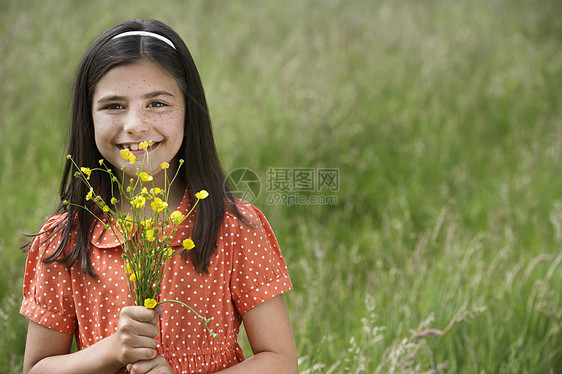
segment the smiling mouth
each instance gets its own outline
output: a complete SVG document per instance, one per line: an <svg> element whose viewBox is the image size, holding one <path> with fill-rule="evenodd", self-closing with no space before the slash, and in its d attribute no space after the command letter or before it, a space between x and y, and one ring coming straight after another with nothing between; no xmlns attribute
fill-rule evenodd
<svg viewBox="0 0 562 374"><path fill-rule="evenodd" d="M140 146L141 142L137 143L133 143L121 144L118 146L122 149L127 149L134 152L135 151L143 151L143 150ZM149 151L156 147L161 142L157 142L151 141L148 143L150 144L147 149L147 151Z"/></svg>

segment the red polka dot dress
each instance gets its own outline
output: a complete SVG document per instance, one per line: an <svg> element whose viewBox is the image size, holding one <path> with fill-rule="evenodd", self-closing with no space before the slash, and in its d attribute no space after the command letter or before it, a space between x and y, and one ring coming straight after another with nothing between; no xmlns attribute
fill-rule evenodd
<svg viewBox="0 0 562 374"><path fill-rule="evenodd" d="M245 360L236 339L243 314L264 301L293 288L275 236L264 215L255 207L245 201L237 201L239 211L254 224L249 227L230 213L226 213L218 235L216 251L210 261L208 274L197 273L187 256L174 256L169 260L167 272L161 287L160 300L171 299L184 301L202 315L213 319L209 326L219 337L213 340L198 318L185 307L174 303L163 304L165 311L160 317L157 352L166 358L175 373L213 373ZM133 304L129 293L120 243L100 224L95 226L91 239L90 258L98 278L83 274L76 263L69 268L58 263L47 265L40 260L54 251L60 242L60 233L43 243L53 228L63 217L54 215L45 224L42 230L47 232L36 238L28 255L23 288L24 297L21 309L22 314L37 323L60 332L74 334L79 349L85 348L109 336L116 331L121 308ZM173 242L180 249L183 239L191 237L194 213L179 226ZM185 195L179 209L185 215L191 207Z"/></svg>

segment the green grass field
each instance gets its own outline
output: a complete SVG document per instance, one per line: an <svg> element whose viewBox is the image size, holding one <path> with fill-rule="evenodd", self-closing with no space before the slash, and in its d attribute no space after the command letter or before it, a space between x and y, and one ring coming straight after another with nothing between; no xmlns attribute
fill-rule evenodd
<svg viewBox="0 0 562 374"><path fill-rule="evenodd" d="M227 172L243 166L256 172L262 183L262 192L255 204L265 212L276 232L296 288L286 297L300 354L300 373L560 373L562 369L562 183L560 176L562 148L562 3L556 0L392 1L388 0L244 2L165 1L152 2L0 0L0 205L4 213L0 233L0 373L21 372L27 322L19 313L24 256L17 248L25 241L20 232L34 232L53 209L63 160L73 74L88 44L107 27L127 18L158 18L177 30L191 49L205 85L221 158ZM326 168L339 169L338 191L321 190L304 196L337 196L337 204L267 204L278 190L267 187L269 169Z"/></svg>

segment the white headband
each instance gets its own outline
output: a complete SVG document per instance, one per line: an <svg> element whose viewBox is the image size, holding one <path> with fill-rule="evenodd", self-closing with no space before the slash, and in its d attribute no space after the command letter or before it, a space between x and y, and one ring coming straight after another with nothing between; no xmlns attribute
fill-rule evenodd
<svg viewBox="0 0 562 374"><path fill-rule="evenodd" d="M175 50L177 50L174 44L167 38L161 35L155 33L144 31L130 31L128 32L124 32L120 34L114 36L111 40L127 36L149 36L160 40L164 42L170 46Z"/></svg>

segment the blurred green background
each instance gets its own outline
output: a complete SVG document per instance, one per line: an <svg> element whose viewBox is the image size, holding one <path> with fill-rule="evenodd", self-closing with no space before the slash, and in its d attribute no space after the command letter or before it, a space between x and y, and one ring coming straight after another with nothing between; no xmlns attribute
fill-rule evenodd
<svg viewBox="0 0 562 374"><path fill-rule="evenodd" d="M19 233L36 231L54 206L65 149L73 74L86 47L105 29L123 20L133 18L157 18L172 26L188 44L200 71L208 99L221 159L227 172L243 167L253 170L262 182L262 193L254 203L263 210L277 233L295 288L286 298L293 322L301 373L449 372L454 373L559 373L562 367L562 179L559 174L562 151L562 3L554 0L393 1L389 0L262 1L169 1L153 2L0 0L0 206L4 212L0 232L0 372L21 372L27 322L19 313L24 256L17 247L26 239ZM267 199L278 191L268 190L267 173L269 169L332 168L339 170L338 191L320 190L302 196L337 196L337 204L285 204Z"/></svg>

